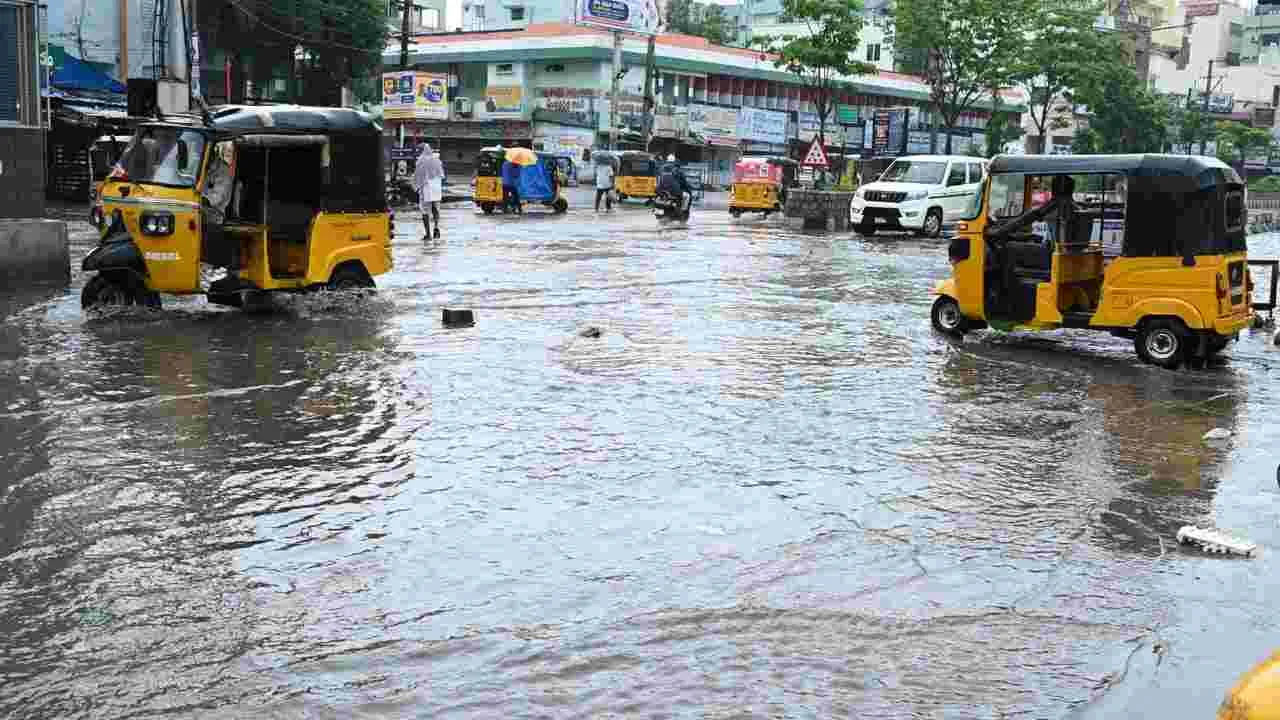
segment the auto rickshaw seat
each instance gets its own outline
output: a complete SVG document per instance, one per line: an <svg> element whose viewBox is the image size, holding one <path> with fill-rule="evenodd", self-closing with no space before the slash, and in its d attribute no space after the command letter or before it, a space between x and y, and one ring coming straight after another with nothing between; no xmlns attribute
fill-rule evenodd
<svg viewBox="0 0 1280 720"><path fill-rule="evenodd" d="M294 243L307 243L311 221L316 213L312 207L303 203L272 200L269 205L268 220L270 227L270 237L274 240L283 240Z"/></svg>
<svg viewBox="0 0 1280 720"><path fill-rule="evenodd" d="M1014 274L1020 277L1026 277L1049 281L1051 275L1053 252L1049 245L1034 241L1020 241L1012 240L1005 243L1006 254Z"/></svg>

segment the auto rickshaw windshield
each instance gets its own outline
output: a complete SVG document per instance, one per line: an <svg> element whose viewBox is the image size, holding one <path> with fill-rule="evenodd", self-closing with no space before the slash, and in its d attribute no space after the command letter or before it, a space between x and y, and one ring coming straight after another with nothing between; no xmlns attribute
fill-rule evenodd
<svg viewBox="0 0 1280 720"><path fill-rule="evenodd" d="M178 187L194 187L198 179L204 153L205 137L201 132L167 127L145 127L140 129L122 155L118 164L125 174L123 179L131 182Z"/></svg>

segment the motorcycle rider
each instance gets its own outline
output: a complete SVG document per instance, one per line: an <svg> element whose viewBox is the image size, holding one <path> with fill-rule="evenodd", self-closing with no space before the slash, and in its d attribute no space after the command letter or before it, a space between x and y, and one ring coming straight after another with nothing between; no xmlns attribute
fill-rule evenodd
<svg viewBox="0 0 1280 720"><path fill-rule="evenodd" d="M666 195L676 199L678 214L687 218L692 202L692 190L686 178L680 165L673 154L668 154L666 163L660 169L657 191L659 195Z"/></svg>

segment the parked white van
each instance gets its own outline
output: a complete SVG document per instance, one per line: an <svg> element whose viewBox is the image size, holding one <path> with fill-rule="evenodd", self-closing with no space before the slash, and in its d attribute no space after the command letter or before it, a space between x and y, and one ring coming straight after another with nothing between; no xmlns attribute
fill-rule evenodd
<svg viewBox="0 0 1280 720"><path fill-rule="evenodd" d="M988 162L982 158L963 156L926 156L903 156L893 161L877 180L859 187L850 205L850 221L856 231L864 235L874 234L878 230L910 230L927 237L938 237L945 222L954 222L966 214L977 196Z"/></svg>

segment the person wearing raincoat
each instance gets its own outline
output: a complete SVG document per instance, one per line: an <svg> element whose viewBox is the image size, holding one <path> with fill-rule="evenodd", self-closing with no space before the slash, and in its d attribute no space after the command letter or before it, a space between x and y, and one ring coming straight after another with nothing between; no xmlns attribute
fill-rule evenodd
<svg viewBox="0 0 1280 720"><path fill-rule="evenodd" d="M444 171L439 156L433 153L430 145L424 143L421 154L417 160L414 175L414 186L419 196L419 203L427 238L441 238L439 204L442 200ZM434 218L435 226L433 235L431 222Z"/></svg>

